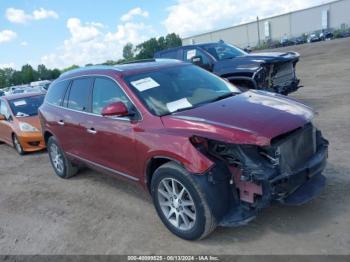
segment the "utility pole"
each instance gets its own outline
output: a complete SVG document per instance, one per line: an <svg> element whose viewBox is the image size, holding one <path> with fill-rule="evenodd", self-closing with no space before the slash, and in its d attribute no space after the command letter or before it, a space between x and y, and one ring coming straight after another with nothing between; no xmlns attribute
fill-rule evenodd
<svg viewBox="0 0 350 262"><path fill-rule="evenodd" d="M257 23L258 37L258 45L260 48L260 33L259 22L259 18L257 15Z"/></svg>

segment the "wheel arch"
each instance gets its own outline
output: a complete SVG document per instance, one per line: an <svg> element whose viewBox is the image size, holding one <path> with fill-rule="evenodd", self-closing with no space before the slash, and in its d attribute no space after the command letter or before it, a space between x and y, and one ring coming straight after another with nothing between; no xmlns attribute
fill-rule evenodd
<svg viewBox="0 0 350 262"><path fill-rule="evenodd" d="M257 83L253 77L245 76L222 76L222 77L227 79L230 82L234 84L237 83L244 81L251 83L251 88L256 89L258 89L258 87Z"/></svg>
<svg viewBox="0 0 350 262"><path fill-rule="evenodd" d="M170 162L174 162L180 165L180 166L184 166L181 162L171 157L159 155L160 156L154 156L148 160L146 166L144 180L145 178L145 185L149 193L150 191L151 193L151 185L152 177L155 171L161 166L166 163Z"/></svg>
<svg viewBox="0 0 350 262"><path fill-rule="evenodd" d="M52 135L53 137L53 133L49 131L45 131L43 135L44 137L45 144L47 145L48 140Z"/></svg>

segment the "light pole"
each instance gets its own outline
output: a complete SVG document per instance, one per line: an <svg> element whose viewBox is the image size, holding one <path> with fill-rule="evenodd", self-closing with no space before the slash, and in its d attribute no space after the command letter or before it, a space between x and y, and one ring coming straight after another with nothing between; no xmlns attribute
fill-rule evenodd
<svg viewBox="0 0 350 262"><path fill-rule="evenodd" d="M260 48L260 33L259 22L259 18L257 15L257 24L258 38L258 45Z"/></svg>

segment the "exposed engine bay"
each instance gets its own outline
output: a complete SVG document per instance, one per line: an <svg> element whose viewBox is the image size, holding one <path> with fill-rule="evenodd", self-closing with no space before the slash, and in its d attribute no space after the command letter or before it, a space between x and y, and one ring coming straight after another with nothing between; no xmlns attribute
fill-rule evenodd
<svg viewBox="0 0 350 262"><path fill-rule="evenodd" d="M302 127L274 138L269 146L261 147L253 145L239 145L222 143L217 141L199 139L197 144L200 151L212 159L218 165L225 166L227 179L225 183L229 183L232 196L232 201L229 214L224 217L221 224L227 226L240 225L250 221L255 215L257 211L270 205L272 201L277 201L281 203L293 205L299 205L309 201L319 194L324 185L325 180L321 173L325 166L327 155L328 141L323 138L320 131L315 128L311 123ZM215 177L216 174L212 174L211 180L220 183ZM221 175L220 181L226 180Z"/></svg>
<svg viewBox="0 0 350 262"><path fill-rule="evenodd" d="M266 90L283 94L287 94L294 91L298 89L300 80L296 78L295 68L297 61L289 61L287 62L283 62L268 64L263 65L255 74L254 72L253 78L256 82L257 88L259 89Z"/></svg>

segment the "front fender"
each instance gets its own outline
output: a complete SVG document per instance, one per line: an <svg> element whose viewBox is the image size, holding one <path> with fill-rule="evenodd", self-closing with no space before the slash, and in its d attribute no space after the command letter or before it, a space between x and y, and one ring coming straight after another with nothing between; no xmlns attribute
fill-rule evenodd
<svg viewBox="0 0 350 262"><path fill-rule="evenodd" d="M197 150L190 142L186 137L182 139L187 141L170 143L166 145L166 150L165 148L161 149L156 149L148 152L144 160L143 167L144 165L144 173L146 172L148 163L155 158L161 158L168 159L172 161L176 162L183 166L188 172L195 174L203 174L212 167L214 163L209 159Z"/></svg>

